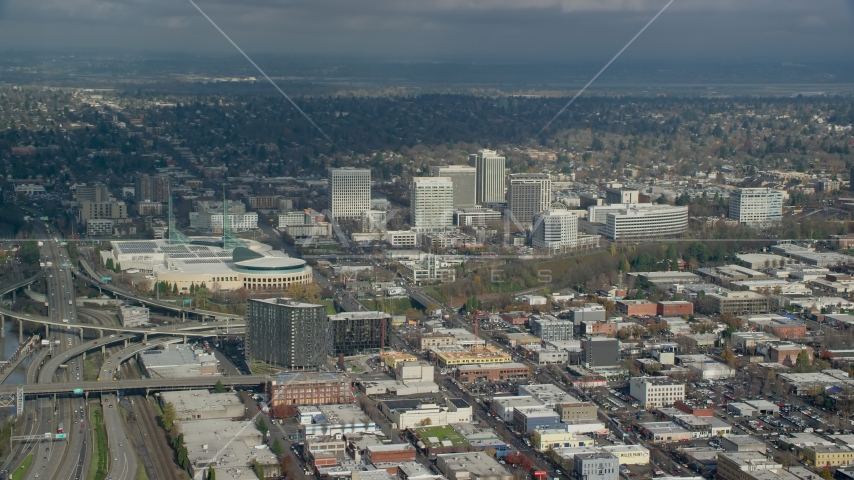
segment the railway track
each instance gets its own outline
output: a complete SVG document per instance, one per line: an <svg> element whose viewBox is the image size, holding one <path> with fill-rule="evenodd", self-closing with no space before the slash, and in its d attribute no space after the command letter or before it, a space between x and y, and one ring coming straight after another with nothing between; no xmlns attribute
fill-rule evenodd
<svg viewBox="0 0 854 480"><path fill-rule="evenodd" d="M134 441L137 445L140 456L149 478L154 478L168 480L180 480L178 468L172 460L174 455L172 449L168 446L164 431L156 424L153 407L149 403L147 399L141 396L133 396L128 398L132 401L131 410L134 416L127 418Z"/></svg>

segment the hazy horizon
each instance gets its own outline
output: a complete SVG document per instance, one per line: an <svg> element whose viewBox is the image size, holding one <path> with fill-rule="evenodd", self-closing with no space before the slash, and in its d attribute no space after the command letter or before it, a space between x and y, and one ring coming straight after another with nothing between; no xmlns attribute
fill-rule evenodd
<svg viewBox="0 0 854 480"><path fill-rule="evenodd" d="M537 62L608 61L667 1L661 0L428 0L419 3L370 0L360 2L295 0L284 2L253 0L239 4L201 0L198 4L250 55L274 54L400 62ZM677 0L625 53L621 60L759 61L764 60L799 62L851 58L854 48L854 0L820 0L812 3L792 0L719 1ZM0 49L8 52L50 50L82 51L107 49L127 53L238 54L189 2L100 0L0 0Z"/></svg>

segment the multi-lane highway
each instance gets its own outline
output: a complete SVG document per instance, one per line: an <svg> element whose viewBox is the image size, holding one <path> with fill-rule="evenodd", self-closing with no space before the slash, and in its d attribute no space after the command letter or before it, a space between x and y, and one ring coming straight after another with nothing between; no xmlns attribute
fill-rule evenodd
<svg viewBox="0 0 854 480"><path fill-rule="evenodd" d="M62 433L67 436L66 441L41 441L32 446L33 460L26 478L55 478L63 480L75 477L75 466L88 462L83 447L87 429L75 429L75 412L79 412L85 408L82 398L41 398L27 404L33 404L35 419L32 434L51 434ZM70 324L76 320L75 286L68 267L69 261L66 253L61 251L57 243L45 238L41 251L43 259L51 264L46 270L48 318L62 325L66 319ZM59 371L50 365L56 364L55 357L79 342L78 337L66 329L56 329L44 339L52 344L42 353L51 358L40 368L35 363L28 373L28 379L33 379L36 369L40 372L38 376L39 382L47 384L55 382L67 383L75 381L78 371L84 366L79 358L70 359L65 370Z"/></svg>
<svg viewBox="0 0 854 480"><path fill-rule="evenodd" d="M131 480L136 478L137 472L137 459L136 452L127 436L123 420L120 413L118 398L114 395L105 395L102 399L102 403L104 415L104 424L107 434L110 459L110 466L107 477L116 480Z"/></svg>
<svg viewBox="0 0 854 480"><path fill-rule="evenodd" d="M133 338L133 336L128 334L120 334L86 342L72 347L73 340L68 340L66 344L68 348L60 353L55 353L51 359L42 367L39 377L39 383L51 383L56 371L62 365L70 365L66 368L70 370L72 367L68 362L77 364L76 359L83 353L98 348L101 346L124 342L126 340ZM73 372L69 371L69 375L71 380L81 380L81 370L76 369L81 365L75 365Z"/></svg>

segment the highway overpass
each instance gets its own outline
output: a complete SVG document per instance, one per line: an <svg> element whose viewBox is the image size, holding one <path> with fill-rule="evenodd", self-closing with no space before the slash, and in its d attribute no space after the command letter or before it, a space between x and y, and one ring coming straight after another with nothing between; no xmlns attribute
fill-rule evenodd
<svg viewBox="0 0 854 480"><path fill-rule="evenodd" d="M66 328L79 328L106 331L121 332L146 336L167 335L205 338L203 337L234 336L243 335L242 326L237 327L229 326L227 330L216 327L212 330L202 332L193 330L183 330L177 326L178 324L169 327L145 328L134 328L117 326L92 325L94 324L71 322L67 323L59 321L52 320L46 317L16 312L0 306L0 315L10 318L32 322L44 325Z"/></svg>
<svg viewBox="0 0 854 480"><path fill-rule="evenodd" d="M74 382L45 384L29 384L23 386L25 395L56 395L73 394L75 389L80 389L85 393L93 393L127 391L131 390L140 391L184 390L188 389L211 388L219 381L225 386L230 387L256 388L266 385L269 379L267 376L257 375L233 376L198 376L175 379L144 379L134 380ZM19 384L10 386L0 386L0 396L6 396L15 395Z"/></svg>
<svg viewBox="0 0 854 480"><path fill-rule="evenodd" d="M33 276L10 285L2 287L2 290L0 290L0 297L5 296L5 295L18 289L31 284L38 280L44 276L44 272L40 270L40 272Z"/></svg>

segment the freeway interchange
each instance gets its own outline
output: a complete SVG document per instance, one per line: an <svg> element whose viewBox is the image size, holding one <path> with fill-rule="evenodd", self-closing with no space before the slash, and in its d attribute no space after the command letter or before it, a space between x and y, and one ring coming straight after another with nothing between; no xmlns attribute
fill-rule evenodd
<svg viewBox="0 0 854 480"><path fill-rule="evenodd" d="M207 378L200 382L173 380L123 380L118 378L118 372L126 360L147 349L192 338L233 336L241 334L242 323L232 321L233 314L224 316L227 322L187 322L154 329L126 328L119 326L109 316L78 308L76 302L77 295L74 274L79 278L87 275L73 268L68 253L57 238L49 238L43 225L35 223L34 230L40 243L40 253L45 268L36 275L8 286L3 292L10 292L43 279L45 283L46 316L24 313L1 307L0 312L4 318L30 322L44 327L42 347L33 354L26 375L24 407L13 430L12 450L0 468L9 472L17 470L27 461L31 462L22 478L53 478L63 480L75 480L89 477L92 458L92 433L90 424L94 407L100 410L109 440L109 477L115 480L137 478L137 451L126 435L124 422L118 414L118 394L127 391L147 392L150 388L163 389L214 386ZM86 382L84 376L86 354L100 351L105 360L97 365L98 380ZM247 377L227 383L240 386L256 387L266 381L266 377ZM3 384L0 389L6 398L18 395L18 385ZM88 392L101 393L101 404L88 401ZM94 339L84 339L84 331L97 331L99 336ZM121 348L107 356L107 349L115 350L116 344ZM196 312L207 318L206 312ZM87 392L85 396L76 393L81 391Z"/></svg>

